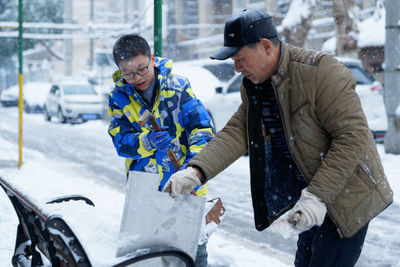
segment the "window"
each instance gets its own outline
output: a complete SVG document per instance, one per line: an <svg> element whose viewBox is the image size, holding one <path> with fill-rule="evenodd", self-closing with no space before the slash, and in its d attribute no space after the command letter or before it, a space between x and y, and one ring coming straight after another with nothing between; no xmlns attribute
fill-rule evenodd
<svg viewBox="0 0 400 267"><path fill-rule="evenodd" d="M227 93L232 93L241 91L240 90L240 88L243 76L241 75L237 75L232 83L228 86L227 91Z"/></svg>
<svg viewBox="0 0 400 267"><path fill-rule="evenodd" d="M357 84L370 84L374 82L374 80L370 74L365 70L357 66L347 66L352 73L355 77L357 81Z"/></svg>
<svg viewBox="0 0 400 267"><path fill-rule="evenodd" d="M59 90L59 87L55 85L54 87L53 85L50 91L50 94L56 94L56 91Z"/></svg>
<svg viewBox="0 0 400 267"><path fill-rule="evenodd" d="M82 94L95 95L96 93L92 86L86 85L65 85L64 88L64 94Z"/></svg>

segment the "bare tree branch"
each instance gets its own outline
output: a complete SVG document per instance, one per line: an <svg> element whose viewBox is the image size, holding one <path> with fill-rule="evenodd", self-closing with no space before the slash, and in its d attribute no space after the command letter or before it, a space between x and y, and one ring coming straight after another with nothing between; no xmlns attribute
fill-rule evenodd
<svg viewBox="0 0 400 267"><path fill-rule="evenodd" d="M309 31L311 27L311 23L314 9L317 4L318 0L293 0L285 17L281 24L282 28L282 40L288 43L299 47L303 46Z"/></svg>
<svg viewBox="0 0 400 267"><path fill-rule="evenodd" d="M357 49L357 36L359 32L357 22L358 9L355 0L333 0L334 8L334 12L333 16L335 20L335 28L337 37L336 40L336 55L342 55L353 51Z"/></svg>

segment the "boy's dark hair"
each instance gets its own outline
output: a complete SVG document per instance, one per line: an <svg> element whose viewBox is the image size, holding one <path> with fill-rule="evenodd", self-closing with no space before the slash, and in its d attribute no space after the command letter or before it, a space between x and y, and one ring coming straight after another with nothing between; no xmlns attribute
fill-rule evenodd
<svg viewBox="0 0 400 267"><path fill-rule="evenodd" d="M142 37L136 34L126 34L119 38L114 45L113 50L113 54L114 60L117 66L119 66L119 64L122 60L126 60L141 54L150 57L151 55L150 48L146 40Z"/></svg>

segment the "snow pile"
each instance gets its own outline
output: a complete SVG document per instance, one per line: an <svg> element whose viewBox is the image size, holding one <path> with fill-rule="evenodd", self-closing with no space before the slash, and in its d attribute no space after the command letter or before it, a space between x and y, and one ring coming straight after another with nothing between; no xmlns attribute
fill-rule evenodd
<svg viewBox="0 0 400 267"><path fill-rule="evenodd" d="M46 98L51 87L51 83L45 82L28 82L23 85L23 93L24 101L31 105L38 105L43 106L45 102ZM14 97L18 98L19 94L19 85L15 85L4 91L4 94L7 94Z"/></svg>
<svg viewBox="0 0 400 267"><path fill-rule="evenodd" d="M51 83L43 82L30 82L32 83L27 83L24 88L24 97L27 102L31 105L43 105L49 92L51 87Z"/></svg>
<svg viewBox="0 0 400 267"><path fill-rule="evenodd" d="M358 46L361 48L369 46L384 46L385 42L385 25L386 15L385 8L382 2L378 0L377 8L372 16L360 22L359 27L359 31L360 31L358 39Z"/></svg>
<svg viewBox="0 0 400 267"><path fill-rule="evenodd" d="M336 51L336 37L334 36L327 40L322 44L321 51L335 55Z"/></svg>

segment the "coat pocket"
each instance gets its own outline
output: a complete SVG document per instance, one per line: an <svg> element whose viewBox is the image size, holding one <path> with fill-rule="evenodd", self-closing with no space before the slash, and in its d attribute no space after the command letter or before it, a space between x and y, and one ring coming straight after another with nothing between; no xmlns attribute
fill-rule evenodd
<svg viewBox="0 0 400 267"><path fill-rule="evenodd" d="M356 172L359 178L370 188L372 188L376 186L377 185L377 181L373 176L367 165L361 161L359 161L359 163L356 168Z"/></svg>
<svg viewBox="0 0 400 267"><path fill-rule="evenodd" d="M339 213L344 217L349 218L353 217L355 211L363 200L370 194L373 186L375 185L369 174L368 168L359 163L353 173L349 178L341 193L337 197L334 205Z"/></svg>

